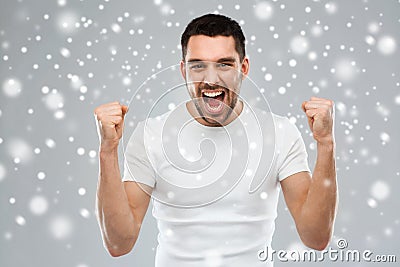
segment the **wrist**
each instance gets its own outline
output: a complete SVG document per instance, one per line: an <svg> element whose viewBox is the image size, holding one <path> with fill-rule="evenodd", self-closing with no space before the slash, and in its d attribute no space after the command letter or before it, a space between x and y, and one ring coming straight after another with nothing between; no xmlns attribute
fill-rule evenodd
<svg viewBox="0 0 400 267"><path fill-rule="evenodd" d="M317 148L322 149L333 150L335 147L335 142L333 138L331 138L329 139L321 140L317 141Z"/></svg>
<svg viewBox="0 0 400 267"><path fill-rule="evenodd" d="M118 152L118 142L103 141L105 142L101 142L99 150L100 155L101 154L112 154Z"/></svg>

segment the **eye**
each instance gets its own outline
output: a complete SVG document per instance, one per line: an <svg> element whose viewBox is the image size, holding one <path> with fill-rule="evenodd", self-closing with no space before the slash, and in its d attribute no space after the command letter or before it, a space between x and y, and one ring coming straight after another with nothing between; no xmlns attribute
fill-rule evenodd
<svg viewBox="0 0 400 267"><path fill-rule="evenodd" d="M218 63L217 66L218 68L227 69L233 66L232 65L231 63Z"/></svg>
<svg viewBox="0 0 400 267"><path fill-rule="evenodd" d="M203 63L192 63L194 64L190 64L190 69L194 70L198 70L203 69L205 68L205 64Z"/></svg>

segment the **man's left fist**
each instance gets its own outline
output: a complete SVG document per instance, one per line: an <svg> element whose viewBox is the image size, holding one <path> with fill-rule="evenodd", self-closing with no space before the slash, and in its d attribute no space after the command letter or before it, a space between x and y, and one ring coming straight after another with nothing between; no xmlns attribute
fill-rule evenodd
<svg viewBox="0 0 400 267"><path fill-rule="evenodd" d="M302 104L302 109L306 114L310 128L313 134L314 139L319 143L330 143L334 142L334 135L333 131L334 125L334 102L328 99L313 97L308 101L304 101Z"/></svg>

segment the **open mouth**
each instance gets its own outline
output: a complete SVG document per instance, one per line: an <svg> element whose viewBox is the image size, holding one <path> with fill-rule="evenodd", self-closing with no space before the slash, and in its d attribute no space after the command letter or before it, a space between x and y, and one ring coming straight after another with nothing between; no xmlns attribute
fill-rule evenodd
<svg viewBox="0 0 400 267"><path fill-rule="evenodd" d="M202 96L204 101L206 110L211 114L215 114L219 113L223 110L225 94L225 91L221 90L203 90L202 92Z"/></svg>

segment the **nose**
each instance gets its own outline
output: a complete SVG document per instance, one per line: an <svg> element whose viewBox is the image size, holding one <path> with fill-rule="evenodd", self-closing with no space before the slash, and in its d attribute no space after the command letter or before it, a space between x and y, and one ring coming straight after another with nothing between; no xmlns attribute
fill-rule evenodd
<svg viewBox="0 0 400 267"><path fill-rule="evenodd" d="M213 85L219 84L219 77L218 72L214 64L209 64L205 73L204 80L204 82L210 84L215 84Z"/></svg>

